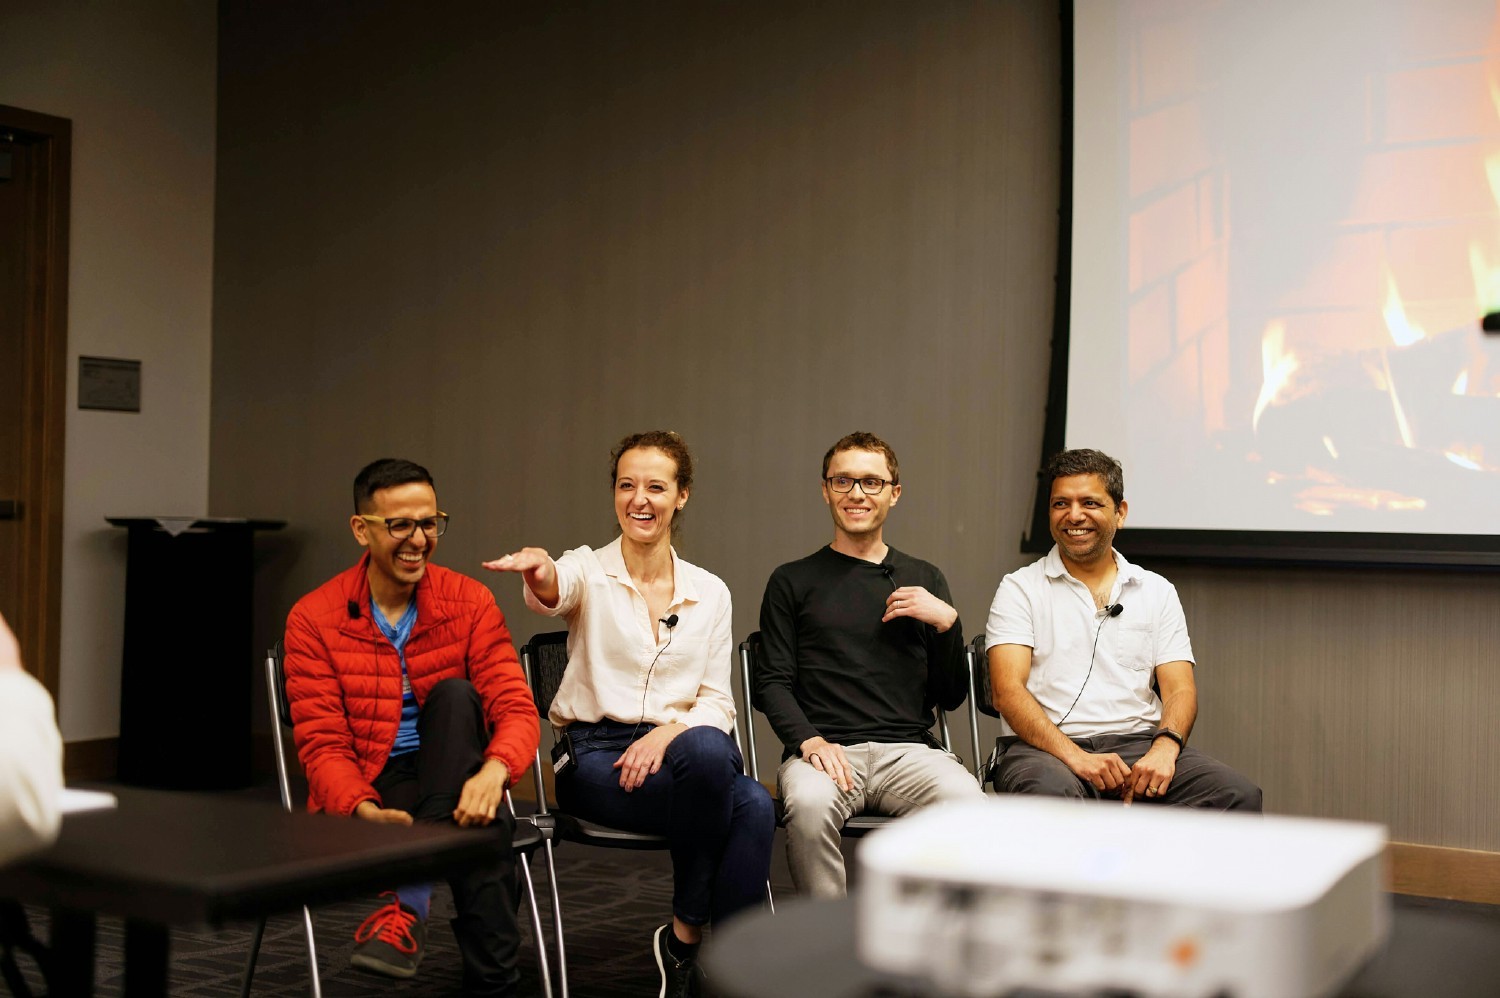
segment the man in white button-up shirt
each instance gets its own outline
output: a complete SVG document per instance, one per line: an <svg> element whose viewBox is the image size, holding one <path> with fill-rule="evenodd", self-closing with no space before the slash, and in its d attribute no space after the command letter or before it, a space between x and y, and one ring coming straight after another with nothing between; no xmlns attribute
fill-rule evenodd
<svg viewBox="0 0 1500 998"><path fill-rule="evenodd" d="M1161 576L1131 564L1113 548L1113 538L1127 517L1121 465L1104 453L1087 449L1064 451L1050 460L1042 475L1050 482L1049 525L1055 544L1046 557L1004 578L991 605L987 630L989 667L996 703L1009 729L995 774L996 789L1007 792L1159 802L1220 809L1261 810L1261 790L1238 772L1187 745L1197 711L1193 654L1176 589Z"/></svg>

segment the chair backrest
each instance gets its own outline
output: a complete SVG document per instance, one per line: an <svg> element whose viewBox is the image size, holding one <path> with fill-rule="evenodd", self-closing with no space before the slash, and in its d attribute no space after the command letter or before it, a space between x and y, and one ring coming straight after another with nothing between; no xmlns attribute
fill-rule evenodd
<svg viewBox="0 0 1500 998"><path fill-rule="evenodd" d="M748 710L753 701L753 675L763 657L763 647L760 631L751 633L739 646L740 682L742 696ZM758 781L758 767L755 757L755 737L752 717L746 713L746 724L748 752L747 756L748 776ZM939 709L936 713L936 723L939 730L939 741L946 751L952 751L952 741L946 712Z"/></svg>
<svg viewBox="0 0 1500 998"><path fill-rule="evenodd" d="M268 702L277 722L272 726L272 737L281 799L284 809L290 812L293 808L291 794L289 769L286 759L284 729L289 730L292 726L289 702L286 691L283 642L279 641L267 652L265 668Z"/></svg>
<svg viewBox="0 0 1500 998"><path fill-rule="evenodd" d="M536 634L521 648L521 658L527 681L531 688L539 716L545 719L550 711L550 706L561 684L568 661L567 643L568 631L560 630Z"/></svg>
<svg viewBox="0 0 1500 998"><path fill-rule="evenodd" d="M752 703L753 690L751 677L755 664L762 654L760 633L756 631L751 633L738 647L740 683L746 734L746 758L747 774L752 780L759 781Z"/></svg>
<svg viewBox="0 0 1500 998"><path fill-rule="evenodd" d="M286 689L286 680L284 668L284 644L279 639L267 653L267 665L268 701L280 725L290 729L293 725L290 710L290 705Z"/></svg>
<svg viewBox="0 0 1500 998"><path fill-rule="evenodd" d="M560 686L568 661L566 630L538 633L520 648L520 657L525 679L532 692L537 711L544 730L550 733L551 729L547 722L551 704ZM538 812L545 815L550 811L543 775L541 742L539 742L532 769L534 788ZM550 744L550 737L544 740Z"/></svg>
<svg viewBox="0 0 1500 998"><path fill-rule="evenodd" d="M971 698L978 711L995 718L1001 718L1000 713L994 702L986 647L986 635L980 634L974 638L971 644L970 666L971 670Z"/></svg>

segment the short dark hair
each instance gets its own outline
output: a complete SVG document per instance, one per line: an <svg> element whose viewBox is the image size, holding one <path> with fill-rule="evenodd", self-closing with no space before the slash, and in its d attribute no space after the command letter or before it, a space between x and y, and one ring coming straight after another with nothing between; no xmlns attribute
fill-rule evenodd
<svg viewBox="0 0 1500 998"><path fill-rule="evenodd" d="M851 450L864 450L883 454L888 465L892 483L899 484L899 465L894 451L888 443L871 433L860 431L856 431L841 438L828 450L823 459L822 476L826 480L832 457L841 452Z"/></svg>
<svg viewBox="0 0 1500 998"><path fill-rule="evenodd" d="M610 453L610 483L612 488L617 478L618 465L621 458L627 451L638 448L651 448L660 450L673 460L676 468L675 481L680 491L690 490L693 479L693 461L690 451L680 435L673 431L654 430L629 435L623 438ZM673 518L674 527L682 515L680 511Z"/></svg>
<svg viewBox="0 0 1500 998"><path fill-rule="evenodd" d="M1049 491L1057 478L1091 474L1099 476L1105 484L1106 491L1117 506L1124 501L1123 468L1117 460L1100 451L1092 449L1073 449L1062 451L1052 456L1043 467L1042 476Z"/></svg>
<svg viewBox="0 0 1500 998"><path fill-rule="evenodd" d="M401 485L418 482L433 486L433 479L427 469L406 459L382 458L368 464L356 476L353 487L353 495L356 514L364 512L372 505L374 495L377 491Z"/></svg>

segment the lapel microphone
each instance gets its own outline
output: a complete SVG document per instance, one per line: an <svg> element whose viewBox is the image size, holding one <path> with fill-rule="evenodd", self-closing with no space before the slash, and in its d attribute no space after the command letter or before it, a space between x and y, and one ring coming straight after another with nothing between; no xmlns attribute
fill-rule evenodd
<svg viewBox="0 0 1500 998"><path fill-rule="evenodd" d="M675 627L679 619L678 614L674 613L658 621L665 625L669 630Z"/></svg>

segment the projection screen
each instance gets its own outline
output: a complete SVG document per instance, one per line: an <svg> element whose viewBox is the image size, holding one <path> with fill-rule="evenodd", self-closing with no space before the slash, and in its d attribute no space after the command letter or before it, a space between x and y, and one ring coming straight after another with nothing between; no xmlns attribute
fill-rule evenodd
<svg viewBox="0 0 1500 998"><path fill-rule="evenodd" d="M1067 290L1065 444L1108 451L1125 464L1131 552L1431 564L1500 565L1500 337L1481 332L1480 315L1500 308L1500 8L1491 0L1075 0L1072 9L1071 227L1064 229Z"/></svg>

